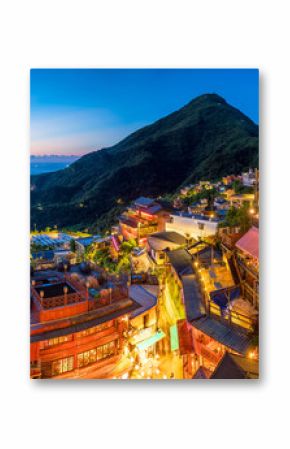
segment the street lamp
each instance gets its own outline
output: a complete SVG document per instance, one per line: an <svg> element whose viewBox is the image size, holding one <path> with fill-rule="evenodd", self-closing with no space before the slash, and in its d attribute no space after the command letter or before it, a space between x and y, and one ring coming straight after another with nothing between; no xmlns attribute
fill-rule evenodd
<svg viewBox="0 0 290 449"><path fill-rule="evenodd" d="M253 225L253 216L255 212L255 209L254 208L250 208L249 211L249 212L251 219L251 225Z"/></svg>

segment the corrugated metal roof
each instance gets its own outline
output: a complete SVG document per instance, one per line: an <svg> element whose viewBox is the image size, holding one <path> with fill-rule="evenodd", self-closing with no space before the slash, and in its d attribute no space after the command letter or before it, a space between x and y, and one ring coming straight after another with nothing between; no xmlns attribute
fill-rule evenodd
<svg viewBox="0 0 290 449"><path fill-rule="evenodd" d="M245 355L248 350L250 346L250 340L248 336L244 333L240 332L234 328L230 327L211 317L203 317L199 319L191 321L192 326L219 342L225 346L241 354Z"/></svg>
<svg viewBox="0 0 290 449"><path fill-rule="evenodd" d="M192 258L190 254L187 250L183 249L178 249L176 250L168 251L167 255L171 264L178 275L180 276L188 274L193 274L192 262Z"/></svg>
<svg viewBox="0 0 290 449"><path fill-rule="evenodd" d="M182 276L183 293L185 305L187 320L190 322L206 315L205 306L204 308L203 299L200 290L199 286L196 280L196 275L192 275Z"/></svg>

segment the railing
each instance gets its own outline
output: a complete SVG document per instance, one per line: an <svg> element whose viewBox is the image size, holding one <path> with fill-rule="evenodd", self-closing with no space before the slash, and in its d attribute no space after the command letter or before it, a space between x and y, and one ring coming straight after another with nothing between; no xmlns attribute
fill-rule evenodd
<svg viewBox="0 0 290 449"><path fill-rule="evenodd" d="M238 265L239 265L252 276L256 279L254 280L258 280L259 275L259 271L257 267L254 265L250 264L248 265L243 261L242 261L239 257L237 261Z"/></svg>
<svg viewBox="0 0 290 449"><path fill-rule="evenodd" d="M219 320L223 321L223 322L241 327L249 331L253 331L256 323L256 319L250 317L238 312L231 310L227 311L226 315L223 315L219 306L214 303L215 302L210 301L210 313L214 315L219 318Z"/></svg>
<svg viewBox="0 0 290 449"><path fill-rule="evenodd" d="M76 293L72 293L61 296L59 296L47 298L42 298L40 299L43 309L49 309L66 305L70 305L73 304L78 303L84 300L80 294Z"/></svg>

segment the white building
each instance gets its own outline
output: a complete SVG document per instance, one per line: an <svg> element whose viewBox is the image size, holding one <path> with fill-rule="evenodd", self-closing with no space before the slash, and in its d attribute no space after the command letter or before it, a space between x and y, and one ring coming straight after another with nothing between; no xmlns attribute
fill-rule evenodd
<svg viewBox="0 0 290 449"><path fill-rule="evenodd" d="M254 171L250 168L248 172L242 173L242 184L245 186L251 187L255 185L256 181L256 177Z"/></svg>
<svg viewBox="0 0 290 449"><path fill-rule="evenodd" d="M200 215L194 215L187 213L182 212L179 214L174 214L170 215L170 221L166 223L166 231L171 231L176 232L186 237L197 239L215 235L217 233L219 220L218 219Z"/></svg>

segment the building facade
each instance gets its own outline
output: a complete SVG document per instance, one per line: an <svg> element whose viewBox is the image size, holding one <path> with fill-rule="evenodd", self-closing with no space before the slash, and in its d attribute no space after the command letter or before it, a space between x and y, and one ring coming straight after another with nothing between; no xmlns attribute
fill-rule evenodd
<svg viewBox="0 0 290 449"><path fill-rule="evenodd" d="M215 218L211 218L210 216L196 215L182 212L178 214L171 214L170 217L169 222L166 223L166 231L173 231L178 233L186 237L192 238L196 240L215 235L218 229L219 220Z"/></svg>

